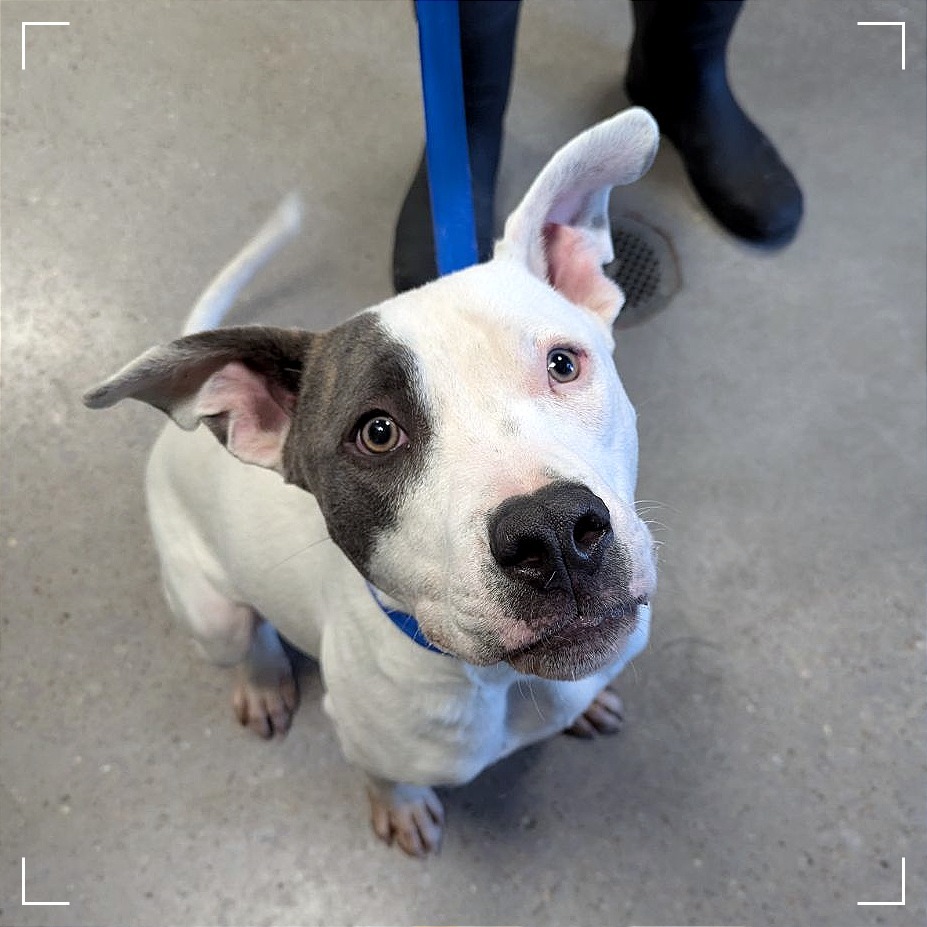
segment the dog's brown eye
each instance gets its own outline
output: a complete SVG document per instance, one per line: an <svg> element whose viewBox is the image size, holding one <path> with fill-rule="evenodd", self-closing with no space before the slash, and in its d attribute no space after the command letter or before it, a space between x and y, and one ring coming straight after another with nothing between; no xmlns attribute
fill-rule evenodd
<svg viewBox="0 0 927 927"><path fill-rule="evenodd" d="M579 358L575 352L565 348L555 348L548 353L547 366L549 376L554 380L561 383L571 382L579 376L580 370Z"/></svg>
<svg viewBox="0 0 927 927"><path fill-rule="evenodd" d="M366 454L382 454L387 453L395 449L404 435L402 431L392 418L384 414L376 414L364 422L359 429L356 440L357 448Z"/></svg>

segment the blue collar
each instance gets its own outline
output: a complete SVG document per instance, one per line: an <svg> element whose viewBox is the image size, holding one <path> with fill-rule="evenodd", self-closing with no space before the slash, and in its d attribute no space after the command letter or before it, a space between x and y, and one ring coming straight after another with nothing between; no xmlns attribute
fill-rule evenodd
<svg viewBox="0 0 927 927"><path fill-rule="evenodd" d="M415 617L410 614L389 608L382 603L378 597L376 588L368 581L367 585L373 599L383 612L400 631L414 642L425 649L434 653L447 655L444 652L429 642L421 630Z"/></svg>

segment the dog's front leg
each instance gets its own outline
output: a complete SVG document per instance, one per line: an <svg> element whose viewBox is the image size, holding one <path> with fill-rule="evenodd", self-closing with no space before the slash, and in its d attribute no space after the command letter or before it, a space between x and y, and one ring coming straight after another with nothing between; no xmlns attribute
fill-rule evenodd
<svg viewBox="0 0 927 927"><path fill-rule="evenodd" d="M412 856L421 857L439 851L443 834L444 816L443 807L434 790L429 787L393 782L367 774L367 790L371 807L371 823L376 834L388 844L392 844L394 838L403 851Z"/></svg>
<svg viewBox="0 0 927 927"><path fill-rule="evenodd" d="M589 705L573 724L565 729L565 733L585 739L593 738L597 735L605 735L617 733L621 730L624 723L624 713L622 701L618 694L609 686L605 686L595 697Z"/></svg>
<svg viewBox="0 0 927 927"><path fill-rule="evenodd" d="M236 681L233 697L233 706L239 722L263 738L286 734L299 701L298 688L291 663L276 630L269 622L252 612L252 629L249 647L244 659L236 667Z"/></svg>

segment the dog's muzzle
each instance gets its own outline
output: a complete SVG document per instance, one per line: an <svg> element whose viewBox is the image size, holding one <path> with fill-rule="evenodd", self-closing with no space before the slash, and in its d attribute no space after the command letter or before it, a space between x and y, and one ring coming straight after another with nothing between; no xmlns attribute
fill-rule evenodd
<svg viewBox="0 0 927 927"><path fill-rule="evenodd" d="M630 550L615 537L608 508L601 498L579 483L558 480L529 495L513 497L501 503L488 520L489 546L496 565L507 580L500 583L499 593L504 610L524 628L530 629L532 639L526 643L522 635L505 648L504 659L523 671L560 678L591 672L618 656L637 625L638 607L647 604L647 596L632 594L632 566Z"/></svg>

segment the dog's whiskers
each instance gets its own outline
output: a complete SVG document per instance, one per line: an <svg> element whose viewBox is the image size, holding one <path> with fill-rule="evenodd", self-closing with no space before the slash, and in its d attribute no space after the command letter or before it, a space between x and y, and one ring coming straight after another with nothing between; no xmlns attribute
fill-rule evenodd
<svg viewBox="0 0 927 927"><path fill-rule="evenodd" d="M327 541L331 541L330 536L326 534L325 536L303 547L276 564L267 569L268 573L279 568L298 556L305 553L311 549Z"/></svg>
<svg viewBox="0 0 927 927"><path fill-rule="evenodd" d="M533 689L531 677L530 677L525 680L527 684L528 693L534 706L539 718L544 721L545 717L539 705ZM523 681L519 678L518 683L518 690L520 695L524 697Z"/></svg>
<svg viewBox="0 0 927 927"><path fill-rule="evenodd" d="M639 499L634 502L635 509L639 515L643 515L644 511L649 511L655 508L664 508L675 514L681 514L679 509L667 503L656 500Z"/></svg>

